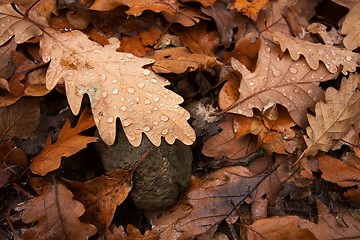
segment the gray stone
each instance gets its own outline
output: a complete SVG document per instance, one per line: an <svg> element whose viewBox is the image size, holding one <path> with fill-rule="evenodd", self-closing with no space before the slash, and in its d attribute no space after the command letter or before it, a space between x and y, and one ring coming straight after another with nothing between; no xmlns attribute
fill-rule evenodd
<svg viewBox="0 0 360 240"><path fill-rule="evenodd" d="M149 154L137 168L134 173L133 180L133 188L129 195L135 205L142 209L149 210L158 210L163 209L171 205L176 200L179 195L187 186L191 173L192 155L191 148L177 141L172 145L167 144L163 139L161 147L154 147ZM120 168L130 170L134 168L145 152L153 146L149 140L144 135L140 147L134 147L128 142L122 129L118 127L118 132L116 141L114 145L109 146L100 141L94 145L100 156L106 172L116 168Z"/></svg>

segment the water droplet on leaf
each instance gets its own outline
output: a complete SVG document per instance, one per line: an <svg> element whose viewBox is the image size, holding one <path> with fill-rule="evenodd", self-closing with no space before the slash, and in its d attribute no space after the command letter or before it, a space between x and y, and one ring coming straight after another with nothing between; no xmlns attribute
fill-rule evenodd
<svg viewBox="0 0 360 240"><path fill-rule="evenodd" d="M135 89L131 87L129 87L128 89L127 87L127 92L130 94L134 94L135 93Z"/></svg>

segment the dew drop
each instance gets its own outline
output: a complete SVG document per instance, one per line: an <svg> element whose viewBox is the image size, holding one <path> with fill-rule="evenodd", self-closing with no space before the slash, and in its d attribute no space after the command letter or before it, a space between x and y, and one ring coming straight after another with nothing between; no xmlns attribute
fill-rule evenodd
<svg viewBox="0 0 360 240"><path fill-rule="evenodd" d="M144 103L147 105L151 103L152 102L148 99L145 99Z"/></svg>
<svg viewBox="0 0 360 240"><path fill-rule="evenodd" d="M352 57L348 56L344 59L346 59L346 61L350 62L352 59Z"/></svg>
<svg viewBox="0 0 360 240"><path fill-rule="evenodd" d="M103 73L102 75L101 73L99 77L101 81L105 81L107 77L106 74Z"/></svg>
<svg viewBox="0 0 360 240"><path fill-rule="evenodd" d="M160 100L159 97L155 97L153 100L154 102L158 102Z"/></svg>
<svg viewBox="0 0 360 240"><path fill-rule="evenodd" d="M102 92L101 96L103 97L101 98L106 98L108 94L107 92Z"/></svg>
<svg viewBox="0 0 360 240"><path fill-rule="evenodd" d="M254 81L250 81L249 84L250 86L254 86L255 84L255 82Z"/></svg>
<svg viewBox="0 0 360 240"><path fill-rule="evenodd" d="M143 131L147 132L150 131L150 127L146 125L146 126L143 127Z"/></svg>
<svg viewBox="0 0 360 240"><path fill-rule="evenodd" d="M151 71L147 69L144 69L143 72L144 75L146 76L150 75Z"/></svg>
<svg viewBox="0 0 360 240"><path fill-rule="evenodd" d="M1 27L6 27L6 24L5 23L1 23Z"/></svg>
<svg viewBox="0 0 360 240"><path fill-rule="evenodd" d="M158 125L159 123L157 121L153 121L153 125Z"/></svg>
<svg viewBox="0 0 360 240"><path fill-rule="evenodd" d="M108 117L107 120L108 123L112 123L114 120L114 118L112 117Z"/></svg>
<svg viewBox="0 0 360 240"><path fill-rule="evenodd" d="M164 135L168 133L168 129L164 128L161 133Z"/></svg>
<svg viewBox="0 0 360 240"><path fill-rule="evenodd" d="M127 110L127 107L126 106L121 106L120 108L122 112L123 110L123 112Z"/></svg>
<svg viewBox="0 0 360 240"><path fill-rule="evenodd" d="M129 59L133 59L134 57L134 55L130 53L128 53L126 54Z"/></svg>
<svg viewBox="0 0 360 240"><path fill-rule="evenodd" d="M169 118L165 115L162 115L160 118L161 120L165 122L168 121Z"/></svg>
<svg viewBox="0 0 360 240"><path fill-rule="evenodd" d="M153 78L150 80L150 81L155 84L156 82L157 84L157 79Z"/></svg>
<svg viewBox="0 0 360 240"><path fill-rule="evenodd" d="M135 97L135 100L138 104L140 102L140 98L139 97Z"/></svg>
<svg viewBox="0 0 360 240"><path fill-rule="evenodd" d="M132 124L132 123L133 122L128 119L124 119L123 121L122 119L122 124L125 128L126 127Z"/></svg>
<svg viewBox="0 0 360 240"><path fill-rule="evenodd" d="M283 73L275 68L273 68L272 71L273 76L276 77L278 77Z"/></svg>
<svg viewBox="0 0 360 240"><path fill-rule="evenodd" d="M119 82L115 79L113 80L112 81L113 84L115 84Z"/></svg>
<svg viewBox="0 0 360 240"><path fill-rule="evenodd" d="M134 94L135 93L135 89L131 87L129 87L128 89L127 87L127 92L130 94Z"/></svg>
<svg viewBox="0 0 360 240"><path fill-rule="evenodd" d="M294 91L296 93L300 92L299 91L299 88L295 88Z"/></svg>
<svg viewBox="0 0 360 240"><path fill-rule="evenodd" d="M265 51L268 53L270 53L271 50L270 47L266 47Z"/></svg>
<svg viewBox="0 0 360 240"><path fill-rule="evenodd" d="M127 137L129 141L131 141L135 140L136 137L133 135L128 135Z"/></svg>
<svg viewBox="0 0 360 240"><path fill-rule="evenodd" d="M308 89L307 91L310 95L313 91L313 89Z"/></svg>
<svg viewBox="0 0 360 240"><path fill-rule="evenodd" d="M143 88L145 86L144 83L141 82L136 85L140 88Z"/></svg>
<svg viewBox="0 0 360 240"><path fill-rule="evenodd" d="M291 67L290 66L289 70L291 73L296 74L298 72L297 68Z"/></svg>
<svg viewBox="0 0 360 240"><path fill-rule="evenodd" d="M114 95L118 94L119 93L119 89L113 89L112 92Z"/></svg>

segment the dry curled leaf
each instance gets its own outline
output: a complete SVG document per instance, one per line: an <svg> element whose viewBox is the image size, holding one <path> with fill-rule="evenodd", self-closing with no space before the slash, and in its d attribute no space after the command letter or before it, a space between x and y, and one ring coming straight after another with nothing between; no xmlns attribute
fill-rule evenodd
<svg viewBox="0 0 360 240"><path fill-rule="evenodd" d="M273 35L273 40L280 44L281 50L284 52L288 50L292 59L297 60L299 59L300 55L303 55L310 67L315 70L319 68L319 61L322 61L325 65L329 72L333 73L337 72L340 66L342 66L342 73L347 74L347 72L355 72L358 65L359 67L360 58L360 54L351 51L338 48L338 47L308 42L276 31Z"/></svg>
<svg viewBox="0 0 360 240"><path fill-rule="evenodd" d="M345 136L353 124L360 120L360 101L359 78L359 74L351 74L347 80L344 76L339 91L331 87L327 89L325 94L326 102L320 102L316 104L315 109L316 116L308 115L309 127L306 129L308 137L304 137L308 148L303 152L303 156L310 156L315 155L319 150L326 152L330 150L338 140Z"/></svg>
<svg viewBox="0 0 360 240"><path fill-rule="evenodd" d="M128 53L115 52L119 45L119 41L114 38L109 39L110 45L102 46L89 40L86 35L77 30L65 33L61 33L48 29L40 43L42 59L46 62L51 61L46 76L48 89L52 89L60 80L64 79L68 101L73 113L78 114L84 93L88 95L91 102L95 123L104 142L110 145L114 143L116 135L116 119L120 118L125 133L130 143L135 146L140 146L143 131L154 145L160 146L162 135L168 143L172 144L177 139L189 145L195 141L195 132L187 122L190 116L188 112L177 104L183 103L182 97L165 88L169 81L142 67L154 62L150 59L140 58Z"/></svg>
<svg viewBox="0 0 360 240"><path fill-rule="evenodd" d="M53 182L48 180L42 187L42 191L40 195L32 200L30 204L22 214L21 218L24 223L37 223L36 225L26 230L22 235L22 239L87 239L92 236L97 232L96 227L93 225L80 222L78 218L83 214L85 210L83 205L79 202L73 199L73 195L62 182L58 181Z"/></svg>
<svg viewBox="0 0 360 240"><path fill-rule="evenodd" d="M114 215L116 209L127 197L129 192L132 188L132 174L128 171L120 169L116 169L104 175L84 183L67 180L64 181L68 187L73 193L76 199L83 203L85 207L85 213L81 218L85 222L94 224L98 229L98 231L104 232L109 227Z"/></svg>
<svg viewBox="0 0 360 240"><path fill-rule="evenodd" d="M15 43L19 44L24 42L30 39L30 38L38 36L42 34L42 30L37 26L33 23L31 21L23 20L23 17L19 13L14 10L10 4L5 5L0 5L0 26L1 24L0 33L0 46L7 42L11 38L14 36Z"/></svg>
<svg viewBox="0 0 360 240"><path fill-rule="evenodd" d="M288 109L289 114L297 125L304 126L306 122L306 118L307 108L314 106L316 101L323 98L323 90L318 86L321 81L325 81L333 78L338 74L330 74L322 64L317 70L312 70L306 63L304 59L300 59L295 61L285 54L280 61L278 56L277 51L273 44L264 39L260 47L256 70L251 73L243 64L232 58L232 64L233 68L241 73L243 77L239 89L240 95L238 101L231 106L224 106L229 112L244 115L248 117L253 117L253 112L252 108L256 108L260 110L267 106L271 106L275 103L280 104Z"/></svg>
<svg viewBox="0 0 360 240"><path fill-rule="evenodd" d="M62 157L70 156L76 153L86 147L88 143L94 142L98 139L96 137L92 137L79 135L81 132L94 126L94 122L93 118L88 109L85 109L82 113L77 124L74 128L71 128L69 119L66 121L62 129L56 142L52 144L51 141L51 137L49 136L42 151L34 157L32 162L30 168L34 173L42 176L46 175L47 173L56 169L60 167Z"/></svg>
<svg viewBox="0 0 360 240"><path fill-rule="evenodd" d="M233 3L233 7L236 8L237 11L241 12L250 18L254 21L256 21L257 20L259 11L270 1L268 0L256 0L252 1L242 0L237 0Z"/></svg>

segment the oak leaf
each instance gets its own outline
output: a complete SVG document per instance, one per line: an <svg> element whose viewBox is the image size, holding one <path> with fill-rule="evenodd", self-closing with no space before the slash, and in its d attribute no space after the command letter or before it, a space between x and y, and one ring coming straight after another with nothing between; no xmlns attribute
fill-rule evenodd
<svg viewBox="0 0 360 240"><path fill-rule="evenodd" d="M23 239L87 239L96 233L96 227L93 225L80 222L78 218L83 214L85 210L83 205L79 202L73 199L73 195L62 182L58 181L53 182L47 181L42 187L42 191L40 195L32 200L22 214L21 218L24 223L32 223L37 222L36 225L26 230L22 235Z"/></svg>
<svg viewBox="0 0 360 240"><path fill-rule="evenodd" d="M162 50L157 50L151 58L155 60L155 62L152 66L153 71L157 73L173 73L180 74L193 71L199 71L213 67L216 63L216 57L210 57L206 55L202 54L193 54L189 52L186 48L182 47L178 47L176 48L170 48Z"/></svg>
<svg viewBox="0 0 360 240"><path fill-rule="evenodd" d="M320 102L316 104L315 109L316 117L308 114L307 117L310 125L306 129L308 137L304 137L308 148L303 152L303 156L315 155L320 150L326 152L330 150L338 140L345 136L353 124L360 120L360 101L359 78L359 74L350 74L347 80L344 76L339 91L331 87L327 89L325 94L326 102Z"/></svg>
<svg viewBox="0 0 360 240"><path fill-rule="evenodd" d="M357 4L350 8L350 12L346 15L341 28L341 33L343 34L347 34L343 40L343 43L346 48L350 50L354 50L359 47L360 47L360 26L359 28L360 23L360 19L359 15L360 9L360 3L358 2Z"/></svg>
<svg viewBox="0 0 360 240"><path fill-rule="evenodd" d="M65 180L65 183L72 192L77 200L84 204L85 208L85 213L81 218L82 221L94 224L98 229L98 231L103 232L109 227L114 215L116 209L127 197L129 192L132 188L132 176L131 172L120 169L116 169L109 172L104 176L101 176L89 181L83 183L75 181Z"/></svg>
<svg viewBox="0 0 360 240"><path fill-rule="evenodd" d="M285 52L287 48L292 59L297 60L299 59L300 55L303 55L310 67L315 70L319 68L319 61L323 62L328 70L332 73L336 73L341 65L342 67L342 73L347 74L347 72L355 72L357 67L359 66L360 58L360 54L351 51L338 48L338 47L308 42L276 31L273 35L273 40L278 43L279 43L282 51Z"/></svg>
<svg viewBox="0 0 360 240"><path fill-rule="evenodd" d="M274 105L274 103L280 104L288 109L289 114L297 125L304 126L306 122L306 118L307 108L313 107L317 101L323 98L323 90L318 85L321 81L325 81L333 78L337 76L328 72L323 64L316 70L311 69L306 63L304 59L300 59L297 61L292 60L289 55L284 55L280 61L276 49L273 44L266 40L262 40L260 47L256 70L252 73L242 64L235 59L231 59L233 69L238 71L242 74L243 78L240 84L239 90L240 94L238 101L231 106L223 106L231 113L241 114L250 117L254 116L252 108L256 108L262 111L265 106Z"/></svg>
<svg viewBox="0 0 360 240"><path fill-rule="evenodd" d="M143 1L123 0L95 0L94 4L88 9L92 10L105 11L111 10L119 6L127 6L131 9L125 12L129 15L140 16L143 11L148 10L158 12L164 11L174 15L178 10L178 5L179 5L177 1L167 0L149 0Z"/></svg>
<svg viewBox="0 0 360 240"><path fill-rule="evenodd" d="M69 119L67 119L58 137L57 141L53 145L51 142L51 137L49 136L42 151L34 157L30 167L33 173L43 176L49 172L55 170L60 167L62 157L70 156L78 152L87 146L88 143L94 142L98 139L96 137L92 137L79 135L81 132L94 126L95 124L93 118L90 114L90 110L86 109L82 112L77 124L74 128L71 128Z"/></svg>
<svg viewBox="0 0 360 240"><path fill-rule="evenodd" d="M208 7L213 5L216 1L217 0L179 0L182 2L198 2L204 7Z"/></svg>
<svg viewBox="0 0 360 240"><path fill-rule="evenodd" d="M78 114L83 96L87 93L91 102L95 123L104 142L110 145L114 143L116 135L116 118L120 118L126 135L130 143L135 146L139 146L143 131L154 145L160 146L162 135L168 143L173 144L176 138L189 145L195 141L195 132L187 122L190 116L188 112L177 104L183 103L182 97L165 88L169 81L142 67L155 62L150 59L140 58L128 53L115 52L119 45L119 41L114 38L109 39L110 45L102 46L89 40L86 35L77 30L65 33L61 33L48 29L40 43L42 59L46 62L51 61L46 76L48 89L52 89L62 78L65 82L66 94L73 113Z"/></svg>
<svg viewBox="0 0 360 240"><path fill-rule="evenodd" d="M270 1L268 0L257 0L253 1L241 0L236 0L235 2L234 0L233 7L239 12L241 12L254 21L257 21L259 11Z"/></svg>
<svg viewBox="0 0 360 240"><path fill-rule="evenodd" d="M10 55L12 51L15 51L17 45L13 39L10 40L0 47L0 78L9 78L12 74L14 70L14 66L12 64L10 60ZM0 83L0 87L1 89L1 85Z"/></svg>
<svg viewBox="0 0 360 240"><path fill-rule="evenodd" d="M15 43L19 44L25 42L31 38L42 35L42 31L40 28L30 21L24 20L23 19L22 15L15 11L10 4L5 5L0 5L0 26L1 24L0 33L0 46L5 43L14 36Z"/></svg>
<svg viewBox="0 0 360 240"><path fill-rule="evenodd" d="M159 239L159 235L156 231L152 230L146 230L144 234L141 233L139 229L138 229L134 226L130 224L127 225L127 229L126 232L122 226L121 226L106 232L106 239L109 240L157 240Z"/></svg>

